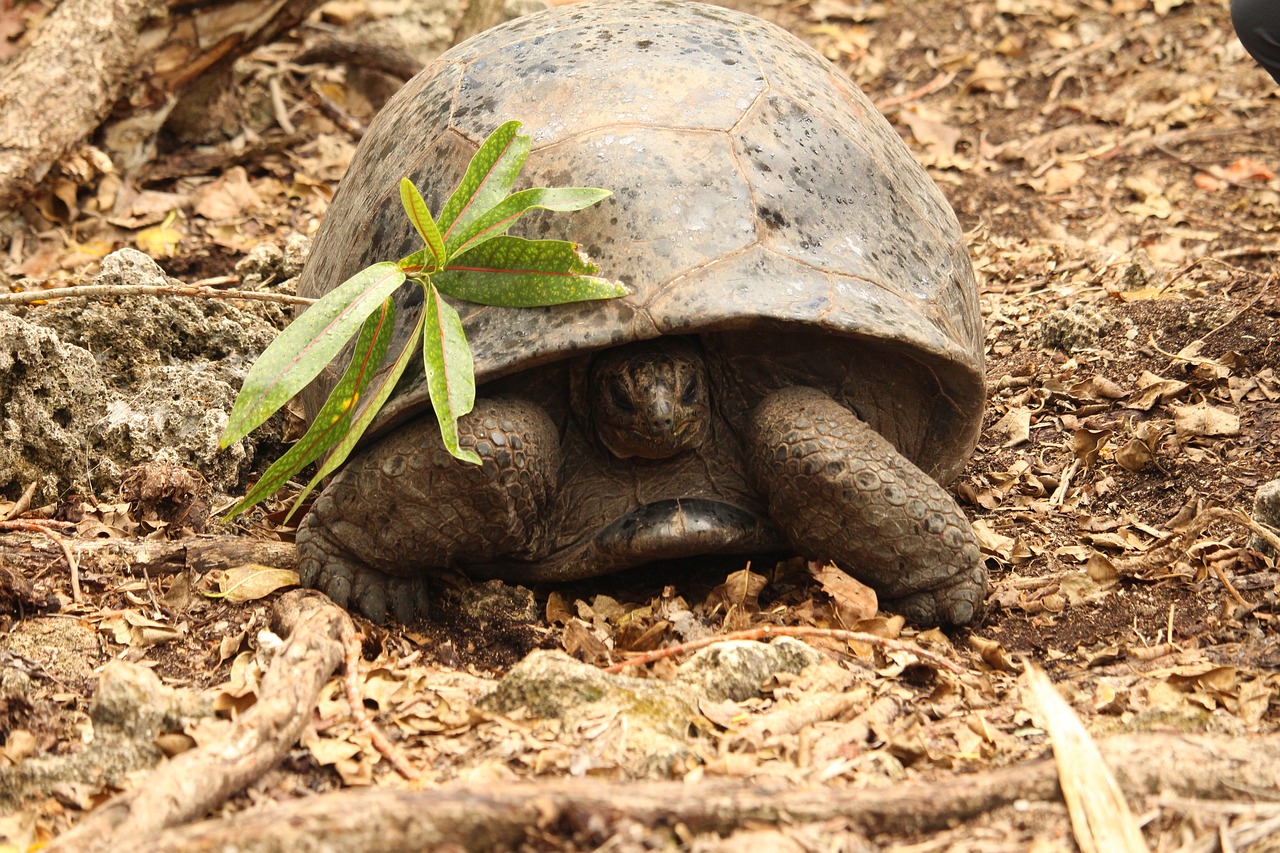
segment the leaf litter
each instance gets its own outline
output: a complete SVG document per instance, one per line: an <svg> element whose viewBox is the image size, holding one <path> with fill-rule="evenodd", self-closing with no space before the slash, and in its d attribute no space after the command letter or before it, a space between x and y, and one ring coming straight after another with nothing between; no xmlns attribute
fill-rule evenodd
<svg viewBox="0 0 1280 853"><path fill-rule="evenodd" d="M790 5L734 3L778 20L809 40L867 90L951 200L970 239L987 326L988 406L978 451L953 488L972 517L992 577L988 616L976 628L951 634L917 630L875 610L874 596L823 566L723 562L536 591L535 606L500 593L479 612L464 580L444 582L436 622L408 629L367 627L360 685L365 704L428 784L584 774L630 779L651 771L598 747L623 723L606 708L574 722L481 710L480 700L532 648L562 649L594 665L730 631L781 625L853 630L905 644L900 648L810 638L823 660L798 674L775 673L749 698L700 702L687 757L664 772L691 780L723 777L859 788L952 777L1045 755L1053 727L1041 728L1020 682L1026 659L1045 670L1093 738L1121 732L1207 732L1242 738L1279 729L1276 558L1250 549L1242 520L1259 485L1280 475L1280 290L1277 286L1280 124L1276 91L1232 37L1226 4L1149 0L920 0L907 4L835 0ZM112 246L138 241L186 281L234 274L233 262L256 243L312 232L352 151L352 140L309 106L291 112L307 140L254 164L160 179L130 200L118 194L121 179L92 157L34 204L44 223L6 256L8 275L76 281ZM9 702L0 718L9 762L30 748L59 751L78 741L94 679L88 671L55 669L63 648L144 662L176 685L213 694L225 719L252 703L272 575L233 580L245 603L211 600L181 574L131 575L117 562L88 560L82 568L87 598L76 606L51 549L47 569L27 576L39 596L54 596L87 627L60 640L37 619L11 619L5 662L32 660L29 704ZM336 680L317 710L301 755L227 808L346 785L403 785L352 718ZM935 836L879 838L883 849L1070 849L1067 810L999 811ZM1165 802L1128 805L1159 812L1143 831L1160 850L1256 823L1245 811ZM130 505L90 500L72 513L84 537L184 536L180 526L146 526ZM67 811L42 807L24 813L30 838L67 823ZM324 68L324 89L359 104L356 84ZM629 674L672 679L680 662L664 659ZM957 675L909 651L911 643L963 666ZM264 516L258 537L289 536ZM151 166L172 171L180 151ZM344 2L353 17L377 11Z"/></svg>

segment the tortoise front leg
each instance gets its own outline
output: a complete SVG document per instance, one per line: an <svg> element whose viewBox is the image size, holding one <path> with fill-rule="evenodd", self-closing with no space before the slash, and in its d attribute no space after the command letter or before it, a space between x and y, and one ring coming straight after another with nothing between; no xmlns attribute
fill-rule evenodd
<svg viewBox="0 0 1280 853"><path fill-rule="evenodd" d="M757 488L767 497L770 514L799 551L812 559L831 559L874 588L890 608L920 623L966 624L981 612L985 597L985 574L977 541L968 520L947 492L850 411L819 390L796 387L772 393L752 413L747 432L748 468Z"/></svg>
<svg viewBox="0 0 1280 853"><path fill-rule="evenodd" d="M503 558L527 559L543 539L541 516L554 487L559 465L559 441L554 425L542 408L522 400L478 400L473 411L458 422L459 444L476 452L484 462L480 467L455 459L444 449L435 421L428 417L401 427L351 459L324 490L302 522L296 536L302 584L322 590L341 606L351 606L379 623L390 613L405 623L426 611L426 579L432 570Z"/></svg>

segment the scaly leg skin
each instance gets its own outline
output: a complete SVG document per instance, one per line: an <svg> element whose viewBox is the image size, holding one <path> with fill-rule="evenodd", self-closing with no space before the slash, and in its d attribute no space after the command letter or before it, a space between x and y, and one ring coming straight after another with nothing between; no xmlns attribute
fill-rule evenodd
<svg viewBox="0 0 1280 853"><path fill-rule="evenodd" d="M459 445L474 450L484 462L479 467L451 457L442 445L437 425L429 416L403 426L351 459L327 486L300 525L296 538L302 584L322 590L340 606L355 608L377 623L391 616L406 624L427 611L426 582L431 570L501 558L528 559L542 539L541 515L554 487L560 452L556 428L542 409L524 400L478 400L472 413L458 421Z"/></svg>
<svg viewBox="0 0 1280 853"><path fill-rule="evenodd" d="M963 625L982 613L986 585L979 547L969 522L949 494L849 410L816 389L796 387L774 392L753 411L748 431L748 466L753 480L768 500L770 513L799 551L814 559L832 559L873 587L891 609L918 623Z"/></svg>

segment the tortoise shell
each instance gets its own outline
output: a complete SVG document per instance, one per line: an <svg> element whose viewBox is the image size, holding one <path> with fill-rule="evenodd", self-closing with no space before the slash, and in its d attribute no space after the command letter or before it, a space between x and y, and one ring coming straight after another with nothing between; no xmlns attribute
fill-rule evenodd
<svg viewBox="0 0 1280 853"><path fill-rule="evenodd" d="M422 247L399 202L398 181L407 174L422 191L431 209L438 212L484 138L505 120L520 119L533 142L521 186L598 186L614 191L606 201L577 214L529 214L512 233L572 240L631 293L620 299L532 309L507 309L458 303L481 384L582 353L669 334L722 338L721 357L762 379L742 385L813 384L834 393L931 476L945 483L956 475L976 442L984 396L982 329L972 269L954 212L899 138L862 92L814 50L774 24L728 9L688 2L599 0L529 15L480 34L443 54L399 91L372 122L335 197L298 285L299 294L317 298L369 264L399 258ZM381 431L431 408L417 358L374 428ZM419 287L398 290L398 352L422 301ZM313 415L340 372L332 367L307 390L307 411Z"/></svg>

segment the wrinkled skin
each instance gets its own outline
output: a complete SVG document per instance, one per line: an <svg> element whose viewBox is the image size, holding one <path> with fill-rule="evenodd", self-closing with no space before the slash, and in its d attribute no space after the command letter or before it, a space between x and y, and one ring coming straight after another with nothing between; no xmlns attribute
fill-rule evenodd
<svg viewBox="0 0 1280 853"><path fill-rule="evenodd" d="M877 590L891 608L923 623L964 624L980 612L986 586L978 546L964 515L945 491L846 407L815 387L786 387L766 392L739 423L726 423L699 344L689 338L666 338L610 350L595 359L583 379L586 420L545 405L538 394L484 398L460 424L460 442L482 457L481 467L461 464L445 453L429 420L402 427L351 461L319 498L297 534L303 581L373 618L411 620L424 610L426 582L432 570L457 567L470 574L520 580L562 580L600 574L659 559L717 552L750 553L788 547L814 558L831 559Z"/></svg>

